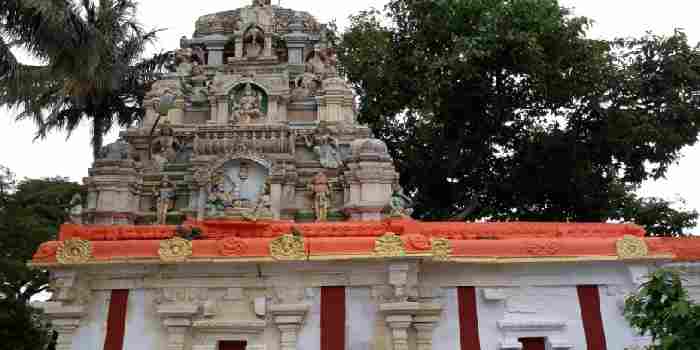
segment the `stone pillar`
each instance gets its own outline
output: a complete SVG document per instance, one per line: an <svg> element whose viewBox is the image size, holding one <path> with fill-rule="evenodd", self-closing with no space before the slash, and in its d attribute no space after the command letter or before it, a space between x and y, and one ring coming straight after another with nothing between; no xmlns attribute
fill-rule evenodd
<svg viewBox="0 0 700 350"><path fill-rule="evenodd" d="M435 326L440 320L441 305L433 303L404 302L380 304L380 309L386 316L385 320L388 326L391 330L392 346L392 350L406 350L409 348L408 339L408 329L412 326L416 329L417 333L416 342L417 350L432 350L432 337Z"/></svg>
<svg viewBox="0 0 700 350"><path fill-rule="evenodd" d="M273 183L270 187L271 205L271 209L275 220L279 220L280 216L282 197L282 183Z"/></svg>
<svg viewBox="0 0 700 350"><path fill-rule="evenodd" d="M51 320L52 327L58 334L56 346L56 350L72 350L73 337L80 323L81 318L86 314L86 308L83 306L65 306L60 302L46 302L33 304L37 307L43 309L49 320Z"/></svg>
<svg viewBox="0 0 700 350"><path fill-rule="evenodd" d="M213 66L223 65L225 62L223 61L224 57L224 46L209 46L207 47L208 51L208 65Z"/></svg>
<svg viewBox="0 0 700 350"><path fill-rule="evenodd" d="M175 318L171 318L164 321L167 331L167 350L185 350L185 344L186 336L191 326L191 321L187 319Z"/></svg>
<svg viewBox="0 0 700 350"><path fill-rule="evenodd" d="M210 116L209 121L210 123L214 123L218 121L218 105L216 96L210 96L209 98L210 112Z"/></svg>
<svg viewBox="0 0 700 350"><path fill-rule="evenodd" d="M158 315L162 316L163 324L167 330L167 350L185 350L185 344L186 338L190 331L192 325L191 318L197 313L198 309L197 305L182 303L170 304L160 305L157 310Z"/></svg>
<svg viewBox="0 0 700 350"><path fill-rule="evenodd" d="M433 332L438 322L439 324L440 318L437 316L416 316L414 319L414 327L417 332L417 350L432 350L432 346Z"/></svg>
<svg viewBox="0 0 700 350"><path fill-rule="evenodd" d="M229 122L228 103L227 97L228 96L225 95L221 96L217 96L218 113L217 114L217 122L220 124L226 124Z"/></svg>
<svg viewBox="0 0 700 350"><path fill-rule="evenodd" d="M235 39L235 58L240 59L244 58L243 57L243 40L242 36L243 35L239 36Z"/></svg>
<svg viewBox="0 0 700 350"><path fill-rule="evenodd" d="M56 342L55 350L71 350L72 348L73 336L79 325L80 321L79 319L57 319L52 321L52 327L58 334Z"/></svg>
<svg viewBox="0 0 700 350"><path fill-rule="evenodd" d="M280 344L280 350L297 350L298 333L304 321L306 314L311 307L311 305L307 303L301 303L299 304L282 304L272 305L270 308L270 312L273 318L273 321L277 326L280 332L281 337Z"/></svg>
<svg viewBox="0 0 700 350"><path fill-rule="evenodd" d="M263 57L273 57L272 48L272 37L271 33L267 32L265 36L264 43Z"/></svg>
<svg viewBox="0 0 700 350"><path fill-rule="evenodd" d="M393 350L409 350L408 337L408 329L411 325L413 317L409 315L395 315L393 316L387 316L386 321L390 329L391 329L392 347Z"/></svg>

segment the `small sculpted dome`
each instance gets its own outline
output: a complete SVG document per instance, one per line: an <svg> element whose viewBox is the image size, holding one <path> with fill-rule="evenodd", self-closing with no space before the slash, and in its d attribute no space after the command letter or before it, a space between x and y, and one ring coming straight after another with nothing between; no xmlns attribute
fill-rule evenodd
<svg viewBox="0 0 700 350"><path fill-rule="evenodd" d="M378 139L370 138L365 139L358 139L352 143L352 156L356 158L359 157L371 156L388 157L388 149L386 144L382 141Z"/></svg>
<svg viewBox="0 0 700 350"><path fill-rule="evenodd" d="M251 9L256 5L231 10L209 14L199 17L195 25L195 29L194 38L198 38L216 34L225 35L231 35L239 31L246 29L246 24L250 22ZM278 34L284 35L298 30L305 33L312 34L320 34L322 30L322 26L310 13L281 7L276 5L272 5L273 20L272 21L273 31Z"/></svg>

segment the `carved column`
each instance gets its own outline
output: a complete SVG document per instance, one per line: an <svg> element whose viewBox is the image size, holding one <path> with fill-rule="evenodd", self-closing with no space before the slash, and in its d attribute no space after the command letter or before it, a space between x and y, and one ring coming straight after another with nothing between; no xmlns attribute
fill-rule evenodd
<svg viewBox="0 0 700 350"><path fill-rule="evenodd" d="M243 58L243 43L242 32L241 35L236 38L235 41L235 57L240 59Z"/></svg>
<svg viewBox="0 0 700 350"><path fill-rule="evenodd" d="M408 342L408 329L412 326L416 329L417 333L416 341L417 350L432 350L432 337L435 326L439 321L442 308L441 304L431 303L407 302L398 302L396 303L386 303L380 305L380 310L386 315L385 319L389 328L391 329L392 343L392 350L407 350L409 345Z"/></svg>
<svg viewBox="0 0 700 350"><path fill-rule="evenodd" d="M191 317L197 313L198 309L197 305L181 303L161 305L157 308L157 312L163 320L163 324L167 330L167 350L185 350L185 340L192 326Z"/></svg>
<svg viewBox="0 0 700 350"><path fill-rule="evenodd" d="M209 96L210 113L209 123L214 123L218 121L218 107L217 100L216 96Z"/></svg>
<svg viewBox="0 0 700 350"><path fill-rule="evenodd" d="M167 331L167 350L185 350L185 339L188 332L191 326L191 321L187 319L181 318L171 318L164 321Z"/></svg>
<svg viewBox="0 0 700 350"><path fill-rule="evenodd" d="M38 307L43 309L45 313L51 321L52 327L58 334L56 346L56 350L72 350L73 337L80 323L81 318L85 315L86 311L85 306L64 306L59 302L36 303Z"/></svg>
<svg viewBox="0 0 700 350"><path fill-rule="evenodd" d="M55 350L71 350L72 348L73 336L79 325L81 319L57 319L52 321L52 327L58 334L56 342Z"/></svg>
<svg viewBox="0 0 700 350"><path fill-rule="evenodd" d="M220 124L227 124L228 122L229 115L228 114L228 100L226 95L222 95L224 96L218 96L217 99L218 103L216 104L218 105L217 122Z"/></svg>
<svg viewBox="0 0 700 350"><path fill-rule="evenodd" d="M265 36L264 43L264 47L263 56L266 57L271 57L273 56L272 51L272 35L268 31Z"/></svg>
<svg viewBox="0 0 700 350"><path fill-rule="evenodd" d="M224 47L222 46L209 46L207 47L208 51L208 65L213 66L221 65L225 63L224 61L223 63L224 55Z"/></svg>
<svg viewBox="0 0 700 350"><path fill-rule="evenodd" d="M440 320L440 316L434 315L436 316L416 316L414 319L414 327L417 332L417 350L432 350L432 344L433 332L437 324Z"/></svg>
<svg viewBox="0 0 700 350"><path fill-rule="evenodd" d="M304 321L304 319L311 305L307 303L301 303L299 304L284 304L272 305L270 308L270 312L273 317L274 322L280 331L281 337L280 346L280 350L297 350L298 333Z"/></svg>
<svg viewBox="0 0 700 350"><path fill-rule="evenodd" d="M409 315L396 315L394 316L387 316L386 321L391 331L392 342L393 350L408 350L408 329L411 325L413 317Z"/></svg>

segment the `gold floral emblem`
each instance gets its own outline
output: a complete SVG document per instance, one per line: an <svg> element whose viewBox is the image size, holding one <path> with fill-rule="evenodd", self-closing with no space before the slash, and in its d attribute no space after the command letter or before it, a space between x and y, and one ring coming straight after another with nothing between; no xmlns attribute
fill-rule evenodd
<svg viewBox="0 0 700 350"><path fill-rule="evenodd" d="M163 240L160 242L159 255L161 261L168 262L174 262L183 261L192 255L192 242L182 238L178 237L174 237L167 240Z"/></svg>
<svg viewBox="0 0 700 350"><path fill-rule="evenodd" d="M443 261L449 261L452 251L451 245L449 240L445 238L435 238L431 240L432 252L434 260Z"/></svg>
<svg viewBox="0 0 700 350"><path fill-rule="evenodd" d="M376 239L374 251L376 255L384 257L390 257L405 256L405 250L404 243L400 237L394 233L388 232L380 237Z"/></svg>
<svg viewBox="0 0 700 350"><path fill-rule="evenodd" d="M277 260L306 260L307 256L306 255L304 240L301 236L290 234L285 234L270 242L269 248L271 256Z"/></svg>
<svg viewBox="0 0 700 350"><path fill-rule="evenodd" d="M57 250L56 260L61 264L79 264L88 262L92 257L92 247L89 241L78 239L72 239L61 242Z"/></svg>
<svg viewBox="0 0 700 350"><path fill-rule="evenodd" d="M624 259L631 259L645 257L648 255L648 248L644 240L638 237L632 236L627 235L620 239L616 242L617 254L619 258Z"/></svg>

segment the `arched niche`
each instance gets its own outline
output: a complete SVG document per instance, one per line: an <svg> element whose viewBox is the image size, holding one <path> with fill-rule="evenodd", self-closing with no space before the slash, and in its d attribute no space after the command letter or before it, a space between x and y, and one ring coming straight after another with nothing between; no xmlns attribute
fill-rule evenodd
<svg viewBox="0 0 700 350"><path fill-rule="evenodd" d="M266 89L253 81L245 80L244 81L240 81L233 85L228 91L227 97L230 102L235 101L239 101L241 97L246 91L246 87L248 86L257 94L261 97L260 108L263 114L267 114L268 106L268 102L270 99L269 95Z"/></svg>

